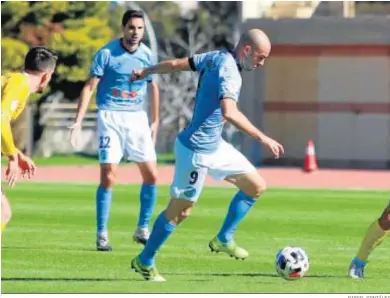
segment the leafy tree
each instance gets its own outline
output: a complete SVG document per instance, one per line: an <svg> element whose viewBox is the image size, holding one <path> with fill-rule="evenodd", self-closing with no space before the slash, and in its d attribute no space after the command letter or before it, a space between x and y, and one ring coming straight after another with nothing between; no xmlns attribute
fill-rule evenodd
<svg viewBox="0 0 390 298"><path fill-rule="evenodd" d="M58 90L62 91L66 98L73 100L78 97L84 82L88 77L90 64L93 56L99 48L113 38L115 34L109 25L114 23L112 18L107 17L113 10L110 2L104 1L87 2L77 1L44 1L40 2L2 2L2 72L20 69L23 64L23 56L31 46L45 45L56 51L59 56L57 69L50 86L43 98L50 92Z"/></svg>
<svg viewBox="0 0 390 298"><path fill-rule="evenodd" d="M136 3L148 14L148 16L152 22L158 38L163 39L173 37L176 33L177 24L180 20L180 8L175 2L171 1L140 1Z"/></svg>
<svg viewBox="0 0 390 298"><path fill-rule="evenodd" d="M13 71L22 69L24 62L24 58L28 51L28 46L24 43L16 39L10 37L6 37L2 39L1 46L2 55L1 56L2 70L3 68L2 74L8 71Z"/></svg>
<svg viewBox="0 0 390 298"><path fill-rule="evenodd" d="M47 46L56 51L59 56L57 70L50 85L43 94L34 94L29 98L33 101L37 101L38 105L45 100L48 95L57 91L62 91L65 97L74 100L78 98L82 87L88 76L90 64L94 53L115 35L109 24L113 24L112 13L111 2L49 1L34 2L22 1L2 2L2 16L1 20L2 28L2 74L11 71L21 70L24 62L24 57L30 47L41 45ZM26 139L27 116L24 112L13 127L15 135L24 136L19 139ZM17 144L23 149L25 142Z"/></svg>

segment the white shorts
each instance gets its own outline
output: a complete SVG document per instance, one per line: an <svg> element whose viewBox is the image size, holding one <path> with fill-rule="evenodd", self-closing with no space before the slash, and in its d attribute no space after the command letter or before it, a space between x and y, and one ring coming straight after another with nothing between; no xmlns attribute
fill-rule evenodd
<svg viewBox="0 0 390 298"><path fill-rule="evenodd" d="M152 138L147 115L145 111L130 112L126 111L115 111L99 110L97 119L98 127L98 140L99 162L102 164L119 164L123 157L138 163L152 161L156 161L156 156L155 147Z"/></svg>
<svg viewBox="0 0 390 298"><path fill-rule="evenodd" d="M255 172L256 168L248 161L246 157L231 145L224 141L221 142L218 148L215 152L207 154L194 152L187 148L176 138L175 145L175 171L173 184L171 186L171 197L186 199L195 202L199 197L203 187L206 176L208 174L217 180L222 180L229 176L240 174Z"/></svg>

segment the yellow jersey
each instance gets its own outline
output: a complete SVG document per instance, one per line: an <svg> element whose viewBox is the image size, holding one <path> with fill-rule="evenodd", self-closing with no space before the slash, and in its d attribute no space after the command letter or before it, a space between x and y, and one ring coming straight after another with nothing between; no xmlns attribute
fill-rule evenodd
<svg viewBox="0 0 390 298"><path fill-rule="evenodd" d="M4 76L1 76L1 82L2 86L1 93L1 152L8 156L16 154L19 150L15 146L11 129L11 120L17 119L24 109L28 101L29 95L28 75L24 73L10 73Z"/></svg>

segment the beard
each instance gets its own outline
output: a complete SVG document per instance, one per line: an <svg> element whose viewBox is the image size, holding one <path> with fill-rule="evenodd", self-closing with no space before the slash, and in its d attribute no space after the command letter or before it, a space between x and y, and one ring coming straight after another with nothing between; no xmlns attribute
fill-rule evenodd
<svg viewBox="0 0 390 298"><path fill-rule="evenodd" d="M252 52L245 57L243 57L240 61L240 66L241 66L243 70L248 71L253 71L254 69L252 63Z"/></svg>
<svg viewBox="0 0 390 298"><path fill-rule="evenodd" d="M127 39L124 39L124 40L126 44L126 45L131 46L135 45L139 43L139 40L136 41L131 38Z"/></svg>

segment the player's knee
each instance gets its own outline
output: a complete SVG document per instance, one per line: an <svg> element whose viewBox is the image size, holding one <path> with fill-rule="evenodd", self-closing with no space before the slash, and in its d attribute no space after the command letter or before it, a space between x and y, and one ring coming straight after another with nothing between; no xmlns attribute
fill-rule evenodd
<svg viewBox="0 0 390 298"><path fill-rule="evenodd" d="M265 180L261 178L248 190L247 195L248 195L253 198L257 198L261 196L265 191L267 187Z"/></svg>
<svg viewBox="0 0 390 298"><path fill-rule="evenodd" d="M183 208L181 211L180 216L180 220L181 218L180 222L184 220L190 216L191 215L192 207L187 207L189 208Z"/></svg>
<svg viewBox="0 0 390 298"><path fill-rule="evenodd" d="M191 213L192 207L188 207L186 208L182 208L184 209L179 210L178 214L172 219L172 222L176 225L180 224L182 222L189 217Z"/></svg>
<svg viewBox="0 0 390 298"><path fill-rule="evenodd" d="M144 176L146 177L143 177L143 182L144 184L155 185L157 182L157 172L151 171L153 172L151 172L147 175Z"/></svg>
<svg viewBox="0 0 390 298"><path fill-rule="evenodd" d="M146 184L153 185L157 183L157 167L155 163L147 162L148 163L144 163L138 164L144 184Z"/></svg>
<svg viewBox="0 0 390 298"><path fill-rule="evenodd" d="M112 171L103 171L101 175L101 185L102 187L107 189L109 188L113 188L113 187L115 184L116 176L114 172Z"/></svg>
<svg viewBox="0 0 390 298"><path fill-rule="evenodd" d="M192 208L193 203L186 200L180 199L172 199L167 208L165 211L166 218L171 222L176 225L180 224L183 221L190 216Z"/></svg>

